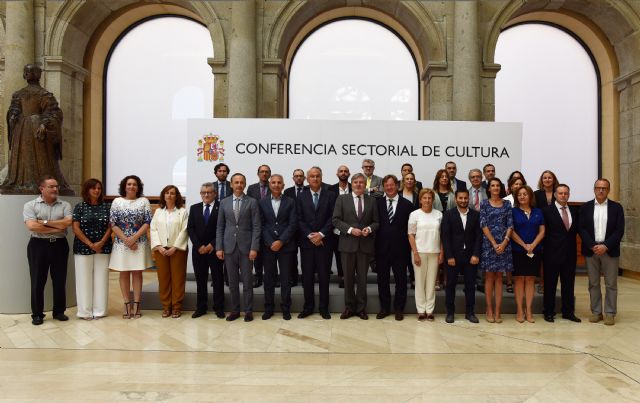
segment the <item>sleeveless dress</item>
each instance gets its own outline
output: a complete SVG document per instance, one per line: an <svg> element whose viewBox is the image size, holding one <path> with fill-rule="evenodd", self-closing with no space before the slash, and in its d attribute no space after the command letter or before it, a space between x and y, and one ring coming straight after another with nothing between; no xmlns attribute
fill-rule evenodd
<svg viewBox="0 0 640 403"><path fill-rule="evenodd" d="M483 200L480 205L480 224L481 228L487 227L497 243L502 243L505 235L508 228L513 227L513 219L511 203L503 200L502 207L493 207L488 200ZM507 246L502 254L498 255L494 249L490 241L483 235L482 249L481 254L480 269L489 272L513 272L511 242L507 243Z"/></svg>

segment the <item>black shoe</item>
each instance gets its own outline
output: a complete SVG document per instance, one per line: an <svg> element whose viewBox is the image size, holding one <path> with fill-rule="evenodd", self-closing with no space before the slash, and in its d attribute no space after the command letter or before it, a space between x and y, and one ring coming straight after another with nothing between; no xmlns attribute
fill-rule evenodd
<svg viewBox="0 0 640 403"><path fill-rule="evenodd" d="M331 318L331 316L329 312L327 311L323 311L320 313L322 318L326 320L332 319Z"/></svg>
<svg viewBox="0 0 640 403"><path fill-rule="evenodd" d="M445 319L446 323L454 323L455 319L454 320L454 315L452 314L447 314Z"/></svg>
<svg viewBox="0 0 640 403"><path fill-rule="evenodd" d="M359 311L358 315L360 319L364 320L368 320L368 314L364 310L360 312Z"/></svg>
<svg viewBox="0 0 640 403"><path fill-rule="evenodd" d="M60 321L68 321L69 319L70 318L63 313L57 313L59 314L54 314L52 317L57 320Z"/></svg>
<svg viewBox="0 0 640 403"><path fill-rule="evenodd" d="M579 323L582 322L580 318L576 317L575 314L571 314L569 315L562 315L562 318L565 319L569 320L573 322Z"/></svg>
<svg viewBox="0 0 640 403"><path fill-rule="evenodd" d="M352 311L348 308L343 311L343 312L340 316L340 320L341 318L343 320L348 319L354 315Z"/></svg>
<svg viewBox="0 0 640 403"><path fill-rule="evenodd" d="M256 276L254 279L254 281L253 288L257 288L261 286L262 286L263 282L261 277Z"/></svg>
<svg viewBox="0 0 640 403"><path fill-rule="evenodd" d="M281 282L279 281L278 280L275 284L275 288L280 288L281 286Z"/></svg>
<svg viewBox="0 0 640 403"><path fill-rule="evenodd" d="M290 312L286 311L282 313L283 319L288 321L289 320L291 319L291 316Z"/></svg>
<svg viewBox="0 0 640 403"><path fill-rule="evenodd" d="M225 314L224 311L216 311L216 316L219 318L225 318Z"/></svg>
<svg viewBox="0 0 640 403"><path fill-rule="evenodd" d="M32 325L34 325L39 326L37 325L42 325L44 321L44 317L42 316L34 316L32 319Z"/></svg>
<svg viewBox="0 0 640 403"><path fill-rule="evenodd" d="M250 312L246 312L244 318L244 322L249 322L253 321L253 314Z"/></svg>
<svg viewBox="0 0 640 403"><path fill-rule="evenodd" d="M195 319L200 317L206 315L206 311L194 311L191 317Z"/></svg>
<svg viewBox="0 0 640 403"><path fill-rule="evenodd" d="M340 279L339 284L339 288L344 289L344 280L342 279Z"/></svg>
<svg viewBox="0 0 640 403"><path fill-rule="evenodd" d="M234 321L240 317L240 314L237 312L232 312L226 317L226 321Z"/></svg>
<svg viewBox="0 0 640 403"><path fill-rule="evenodd" d="M395 320L398 321L402 321L404 318L404 316L402 312L396 312L395 315Z"/></svg>
<svg viewBox="0 0 640 403"><path fill-rule="evenodd" d="M300 319L306 318L307 317L313 314L313 312L304 310L303 311L299 313L297 317Z"/></svg>
<svg viewBox="0 0 640 403"><path fill-rule="evenodd" d="M477 285L476 288L478 292L480 292L485 293L485 289L483 285Z"/></svg>
<svg viewBox="0 0 640 403"><path fill-rule="evenodd" d="M263 319L261 320L266 320L270 319L273 315L273 313L271 312L264 312L261 318ZM246 321L246 317L245 315L245 319Z"/></svg>
<svg viewBox="0 0 640 403"><path fill-rule="evenodd" d="M383 319L388 316L390 315L390 313L386 311L381 311L376 315L376 319Z"/></svg>
<svg viewBox="0 0 640 403"><path fill-rule="evenodd" d="M465 319L466 319L470 322L475 323L479 323L479 321L475 314L467 314L469 315L465 315Z"/></svg>
<svg viewBox="0 0 640 403"><path fill-rule="evenodd" d="M290 281L290 286L291 288L294 287L298 286L298 281Z"/></svg>
<svg viewBox="0 0 640 403"><path fill-rule="evenodd" d="M544 315L544 320L548 322L553 323L554 321L554 316L550 315Z"/></svg>

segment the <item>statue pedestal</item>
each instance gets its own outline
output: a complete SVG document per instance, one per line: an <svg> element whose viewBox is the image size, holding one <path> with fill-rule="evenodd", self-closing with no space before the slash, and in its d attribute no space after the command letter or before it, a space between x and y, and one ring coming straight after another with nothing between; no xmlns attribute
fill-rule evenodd
<svg viewBox="0 0 640 403"><path fill-rule="evenodd" d="M0 194L0 279L0 314L18 314L31 313L30 296L30 277L27 256L27 245L30 238L30 233L23 222L23 207L26 202L35 199L38 195L12 195ZM69 227L67 238L70 248L67 269L67 306L76 306L76 301L74 261L72 251L73 233ZM45 312L52 309L53 302L51 280L49 276L45 290ZM82 200L78 197L60 197L70 203L72 207Z"/></svg>

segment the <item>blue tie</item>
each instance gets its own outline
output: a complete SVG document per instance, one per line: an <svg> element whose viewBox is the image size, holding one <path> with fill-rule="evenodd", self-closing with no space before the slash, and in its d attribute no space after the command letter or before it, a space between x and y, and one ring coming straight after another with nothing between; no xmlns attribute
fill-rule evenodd
<svg viewBox="0 0 640 403"><path fill-rule="evenodd" d="M317 210L318 204L318 193L316 192L314 192L313 197L314 208Z"/></svg>
<svg viewBox="0 0 640 403"><path fill-rule="evenodd" d="M204 214L205 225L207 225L209 221L210 217L210 206L211 205L207 204L205 209Z"/></svg>
<svg viewBox="0 0 640 403"><path fill-rule="evenodd" d="M222 200L225 196L225 187L223 182L219 182L219 189L220 187L219 196L219 200Z"/></svg>

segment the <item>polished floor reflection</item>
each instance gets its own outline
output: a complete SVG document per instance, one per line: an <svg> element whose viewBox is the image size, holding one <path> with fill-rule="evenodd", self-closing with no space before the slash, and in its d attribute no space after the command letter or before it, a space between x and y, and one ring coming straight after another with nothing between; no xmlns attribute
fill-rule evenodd
<svg viewBox="0 0 640 403"><path fill-rule="evenodd" d="M187 312L180 319L161 318L160 311L145 311L141 319L121 320L117 280L112 274L109 316L100 320L57 322L48 317L43 326L31 326L29 315L0 315L0 399L108 401L128 400L149 401L224 401L234 400L287 401L497 401L565 402L570 401L615 401L640 400L640 281L622 278L619 284L619 313L616 326L588 323L588 297L585 277L579 277L576 284L578 315L584 320L580 325L561 319L550 325L539 316L534 324L516 322L513 315L505 315L503 324L470 324L460 314L454 324L446 324L443 316L437 316L435 322L418 322L413 314L400 323L392 319L362 321L356 317L342 322L336 314L327 322L317 315L301 320L284 321L278 313L269 321L261 321L258 314L252 323L223 321L211 314L194 320ZM66 312L72 317L74 308Z"/></svg>

